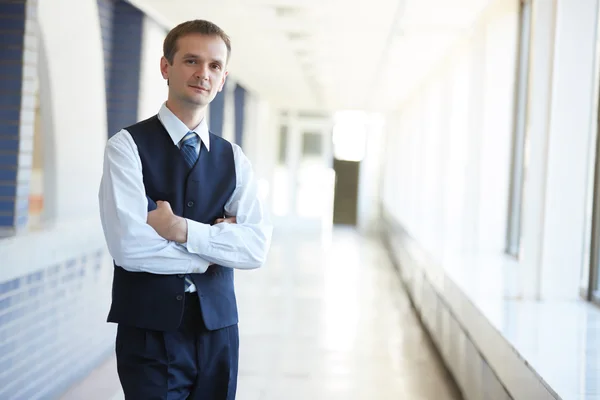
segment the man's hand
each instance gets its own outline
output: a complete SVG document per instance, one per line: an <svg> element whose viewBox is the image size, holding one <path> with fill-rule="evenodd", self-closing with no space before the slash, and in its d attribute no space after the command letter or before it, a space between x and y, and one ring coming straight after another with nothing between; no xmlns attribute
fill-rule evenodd
<svg viewBox="0 0 600 400"><path fill-rule="evenodd" d="M236 224L236 217L230 217L228 218L219 218L215 220L214 224L223 223L223 222L228 223Z"/></svg>
<svg viewBox="0 0 600 400"><path fill-rule="evenodd" d="M173 241L180 243L185 243L187 240L187 222L184 218L174 215L174 214L169 203L165 201L157 201L157 208L154 210L149 212L147 221L149 225L153 227L158 234L166 240Z"/></svg>

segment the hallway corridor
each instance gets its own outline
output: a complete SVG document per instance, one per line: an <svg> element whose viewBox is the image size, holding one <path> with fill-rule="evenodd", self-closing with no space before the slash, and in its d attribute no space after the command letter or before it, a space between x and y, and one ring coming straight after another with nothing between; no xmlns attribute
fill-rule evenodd
<svg viewBox="0 0 600 400"><path fill-rule="evenodd" d="M281 231L276 232L268 264L262 270L237 272L236 280L240 313L241 351L238 400L372 400L423 399L452 400L461 398L446 380L444 371L410 307L409 302L381 245L375 241L363 238L350 228L336 228L329 239L322 240L318 232L299 235ZM110 399L120 399L113 358L65 396L63 400L82 399L101 400L113 389Z"/></svg>

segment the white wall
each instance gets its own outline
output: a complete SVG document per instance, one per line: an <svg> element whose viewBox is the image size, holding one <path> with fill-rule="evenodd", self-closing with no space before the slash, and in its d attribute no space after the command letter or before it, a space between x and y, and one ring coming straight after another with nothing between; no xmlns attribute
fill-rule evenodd
<svg viewBox="0 0 600 400"><path fill-rule="evenodd" d="M222 137L227 140L231 142L235 143L235 110L234 93L236 82L233 77L227 77L227 84L223 90L225 95L224 114L223 128Z"/></svg>
<svg viewBox="0 0 600 400"><path fill-rule="evenodd" d="M54 185L45 187L47 195L55 198L54 214L56 220L77 219L97 213L97 193L102 170L103 151L106 138L106 107L103 54L100 27L96 2L92 0L66 0L58 2L40 0L38 12L40 33L43 38L46 55L46 75L48 79L39 89L48 94L50 117L44 121L45 143L53 148L54 155L46 159L51 165L54 175Z"/></svg>
<svg viewBox="0 0 600 400"><path fill-rule="evenodd" d="M106 111L102 49L96 0L66 0L57 5L49 0L40 0L38 7L40 46L40 62L39 85L44 151L44 218L48 221L34 231L3 239L0 248L0 257L6 265L15 267L0 269L0 283L64 262L76 256L93 252L105 247L99 219L97 194L102 170L104 145L106 141ZM86 60L86 67L80 67L82 59ZM22 249L36 249L26 252Z"/></svg>
<svg viewBox="0 0 600 400"><path fill-rule="evenodd" d="M165 28L149 17L144 17L143 25L140 72L140 90L138 104L138 119L143 120L156 114L164 101L166 101L168 94L168 87L160 72L160 61L163 54L163 42L167 32Z"/></svg>
<svg viewBox="0 0 600 400"><path fill-rule="evenodd" d="M362 232L368 234L373 234L378 232L380 227L380 218L378 206L380 202L380 185L384 136L384 130L383 119L378 115L369 115L366 125L367 137L366 141L365 158L360 162L357 210L357 228Z"/></svg>
<svg viewBox="0 0 600 400"><path fill-rule="evenodd" d="M527 298L538 297L541 276L540 272L542 244L541 238L544 230L544 202L546 187L548 133L550 121L550 112L552 93L552 82L554 47L554 27L555 13L554 0L541 0L533 3L533 14L535 18L532 28L529 82L529 97L536 100L529 102L527 110L527 125L526 132L529 142L529 148L539 150L527 152L527 174L526 189L523 194L523 210L528 210L522 217L522 264L527 267L520 269L520 283L523 296Z"/></svg>
<svg viewBox="0 0 600 400"><path fill-rule="evenodd" d="M275 111L268 102L262 100L252 92L248 92L246 98L245 111L246 119L244 128L242 148L252 164L256 178L259 183L266 205L270 210L272 203L272 198L274 179L274 175L277 159L277 136L278 128Z"/></svg>
<svg viewBox="0 0 600 400"><path fill-rule="evenodd" d="M513 131L513 117L515 84L516 46L518 38L518 2L504 2L503 6L498 8L497 15L486 25L485 38L484 74L483 79L484 84L482 100L479 104L482 114L482 125L471 132L477 138L479 150L473 149L472 154L478 153L478 163L472 167L479 171L478 197L476 201L477 213L474 218L477 222L475 233L476 248L485 252L501 253L505 249L508 204L510 181L510 167Z"/></svg>
<svg viewBox="0 0 600 400"><path fill-rule="evenodd" d="M576 296L579 285L579 274L584 257L586 220L585 214L591 144L591 118L597 118L593 109L594 79L596 66L594 62L596 45L597 0L581 0L577 1L559 0L557 9L555 54L553 70L552 99L548 154L548 165L543 238L541 296L571 298Z"/></svg>
<svg viewBox="0 0 600 400"><path fill-rule="evenodd" d="M382 191L385 208L441 263L459 255L466 259L509 260L504 253L508 216L519 10L517 1L497 0L482 17L471 33L462 40L397 114L391 116L387 125L386 165ZM534 2L527 130L527 146L522 227L522 258L519 262L518 294L529 298L560 299L578 299L580 273L585 264L589 225L589 201L594 146L592 121L596 118L595 101L597 0L560 1L543 0ZM485 273L486 263L481 263L481 274Z"/></svg>

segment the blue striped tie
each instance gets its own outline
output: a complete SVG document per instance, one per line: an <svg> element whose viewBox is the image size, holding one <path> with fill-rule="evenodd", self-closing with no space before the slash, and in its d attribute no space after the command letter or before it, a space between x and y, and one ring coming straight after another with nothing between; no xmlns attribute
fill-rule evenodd
<svg viewBox="0 0 600 400"><path fill-rule="evenodd" d="M190 131L184 137L181 141L181 151L185 161L190 169L194 166L198 158L197 146L199 142L199 138L197 134Z"/></svg>
<svg viewBox="0 0 600 400"><path fill-rule="evenodd" d="M190 131L184 137L181 141L181 150L183 157L187 164L190 169L194 166L197 161L198 157L197 146L199 142L199 138L197 134ZM187 292L193 283L189 275L185 275L185 291Z"/></svg>

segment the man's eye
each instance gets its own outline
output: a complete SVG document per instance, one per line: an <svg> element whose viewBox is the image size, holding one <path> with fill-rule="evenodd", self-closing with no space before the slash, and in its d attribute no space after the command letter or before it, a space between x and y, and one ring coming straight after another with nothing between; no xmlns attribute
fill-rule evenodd
<svg viewBox="0 0 600 400"><path fill-rule="evenodd" d="M196 64L196 60L186 60L186 63L191 64Z"/></svg>

